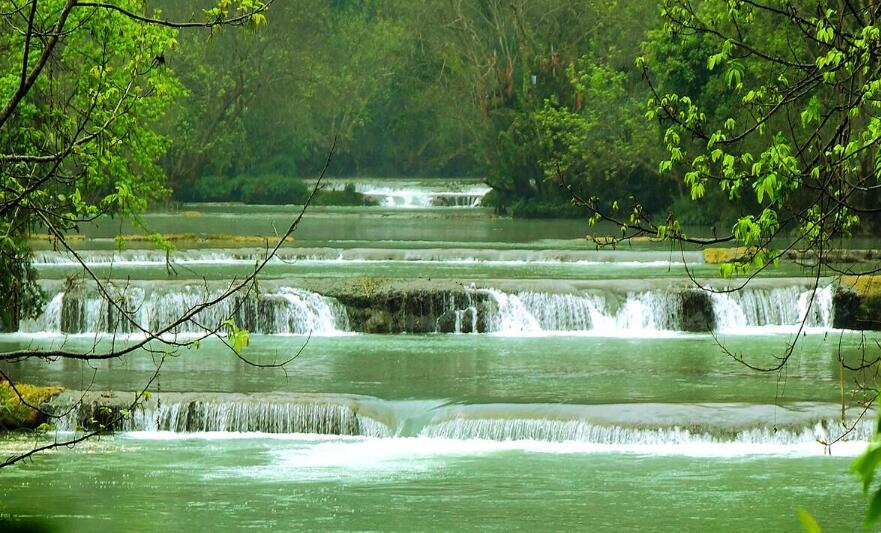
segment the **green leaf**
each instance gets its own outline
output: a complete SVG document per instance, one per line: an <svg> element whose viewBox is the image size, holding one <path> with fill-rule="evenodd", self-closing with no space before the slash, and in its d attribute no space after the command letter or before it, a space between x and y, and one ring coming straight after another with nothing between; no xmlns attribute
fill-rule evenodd
<svg viewBox="0 0 881 533"><path fill-rule="evenodd" d="M810 513L803 509L799 509L798 512L799 521L801 522L804 533L823 533L819 525L815 519Z"/></svg>
<svg viewBox="0 0 881 533"><path fill-rule="evenodd" d="M865 515L864 524L867 529L872 527L881 517L881 489L874 492Z"/></svg>

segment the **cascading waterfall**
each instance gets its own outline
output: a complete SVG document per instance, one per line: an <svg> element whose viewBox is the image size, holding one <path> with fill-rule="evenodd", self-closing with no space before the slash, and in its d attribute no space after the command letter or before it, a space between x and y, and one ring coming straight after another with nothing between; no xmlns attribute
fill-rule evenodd
<svg viewBox="0 0 881 533"><path fill-rule="evenodd" d="M455 295L450 294L447 311L454 314L455 319L453 333L477 333L478 323L478 311L476 306L471 297L471 292L466 291L464 296L465 301L461 308L457 304Z"/></svg>
<svg viewBox="0 0 881 533"><path fill-rule="evenodd" d="M453 191L415 185L411 186L385 186L366 183L356 183L355 187L356 191L365 195L377 198L383 207L421 208L428 207L478 207L484 195L489 192L489 188L484 186L472 186Z"/></svg>
<svg viewBox="0 0 881 533"><path fill-rule="evenodd" d="M120 415L131 401L133 394L67 391L47 408L65 415L57 421L58 430L67 431L104 424L118 431L157 431L179 433L211 432L342 435L384 438L395 437L506 441L567 442L602 445L669 446L731 444L794 446L843 440L863 442L874 433L873 413L857 418L858 410L847 410L847 424L842 424L839 405L831 404L797 403L787 407L747 404L707 404L701 405L643 404L635 410L632 405L484 404L447 406L443 402L387 401L365 396L268 394L264 396L216 393L158 393L119 422Z"/></svg>
<svg viewBox="0 0 881 533"><path fill-rule="evenodd" d="M738 328L774 325L798 325L804 320L807 327L831 327L833 315L833 287L827 286L814 291L801 289L797 287L787 287L767 289L750 289L727 293L711 294L712 304L718 330L733 330Z"/></svg>
<svg viewBox="0 0 881 533"><path fill-rule="evenodd" d="M506 293L495 289L479 289L475 291L489 295L495 304L488 307L492 316L487 321L489 331L506 334L539 334L543 332L591 332L610 334L623 331L673 331L679 329L680 313L678 306L679 294L656 291L629 293L620 301L613 297L600 294L560 294L533 292Z"/></svg>
<svg viewBox="0 0 881 533"><path fill-rule="evenodd" d="M808 427L778 429L773 427L760 427L722 432L683 427L643 428L612 425L598 425L578 420L506 419L481 419L460 418L427 425L421 432L420 436L463 440L480 439L503 441L530 440L549 442L575 442L611 445L676 445L698 443L716 444L721 443L774 444L784 445L807 444L819 442L831 442L843 432L838 420L822 420ZM872 421L860 421L849 436L850 440L867 440L873 433Z"/></svg>
<svg viewBox="0 0 881 533"><path fill-rule="evenodd" d="M346 309L334 299L301 289L282 287L275 291L245 296L232 296L197 313L192 320L184 322L174 329L173 333L201 333L220 324L231 317L241 326L256 334L331 335L349 330ZM72 293L60 292L54 295L39 318L22 321L19 331L29 333L123 333L137 333L134 327L104 298L96 294L77 291ZM156 331L177 320L188 311L221 294L198 286L187 286L162 292L148 291L140 287L129 287L114 294L114 300L146 330Z"/></svg>
<svg viewBox="0 0 881 533"><path fill-rule="evenodd" d="M803 317L808 328L830 328L833 320L833 286L827 286L814 291L797 286L769 288L749 288L731 293L713 293L696 290L651 290L622 293L594 289L564 294L535 291L506 292L498 289L469 286L463 291L414 293L415 304L407 310L415 320L402 325L401 331L418 332L492 333L503 335L590 334L616 336L668 334L681 331L702 332L709 330L736 333L765 327L789 330L800 326ZM351 330L347 308L334 298L300 288L280 287L257 294L231 297L196 314L194 318L177 326L172 333L201 333L231 317L240 326L255 334L331 335ZM76 288L54 293L40 317L21 321L19 332L61 334L110 333L135 334L140 332L97 292ZM115 301L146 330L155 331L178 319L183 313L222 293L199 285L160 287L131 286L111 289ZM344 300L357 314L359 302ZM356 321L354 329L359 330L361 322Z"/></svg>
<svg viewBox="0 0 881 533"><path fill-rule="evenodd" d="M361 262L396 261L460 264L498 263L511 265L558 264L593 265L612 262L616 266L639 267L669 266L672 262L665 254L651 251L639 252L619 252L607 250L563 250L420 248L414 249L362 248L343 249L335 248L311 248L292 247L279 249L274 256L278 261ZM169 261L175 264L252 264L266 255L266 248L197 248L176 250L169 256L163 250L148 249L100 250L80 250L77 255L88 265L97 266L114 264L119 267L132 266L160 266ZM73 266L79 266L79 260L67 251L34 251L32 263L39 268ZM702 256L693 252L685 252L688 262L699 262Z"/></svg>
<svg viewBox="0 0 881 533"><path fill-rule="evenodd" d="M481 306L481 311L486 314L487 331L504 334L540 334L544 332L590 332L600 334L637 334L641 332L706 331L708 326L717 331L734 331L743 327L797 326L806 315L809 327L831 328L833 318L832 287L828 286L813 291L795 287L745 289L729 294L706 293L701 291L653 291L631 292L621 296L609 293L560 294L534 292L508 293L494 289L470 289L471 294L482 294L489 297L490 304Z"/></svg>
<svg viewBox="0 0 881 533"><path fill-rule="evenodd" d="M360 415L349 405L321 402L195 401L165 402L137 408L129 417L123 418L115 429L123 431L214 432L231 432L296 433L382 437L390 436L390 431L384 424L365 416ZM91 419L101 420L100 405L96 403L87 403L72 411L58 422L58 428L63 431L73 431L79 426L88 425Z"/></svg>

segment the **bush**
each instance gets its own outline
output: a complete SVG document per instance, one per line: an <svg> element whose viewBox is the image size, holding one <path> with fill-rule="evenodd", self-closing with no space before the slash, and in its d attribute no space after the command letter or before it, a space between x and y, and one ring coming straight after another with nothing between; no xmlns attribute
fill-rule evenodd
<svg viewBox="0 0 881 533"><path fill-rule="evenodd" d="M239 178L234 178L222 176L202 176L193 184L192 199L195 201L207 202L238 201L240 197L241 182Z"/></svg>
<svg viewBox="0 0 881 533"><path fill-rule="evenodd" d="M266 174L258 176L251 176L242 178L241 191L241 201L247 204L303 204L309 195L309 189L302 180L277 174Z"/></svg>

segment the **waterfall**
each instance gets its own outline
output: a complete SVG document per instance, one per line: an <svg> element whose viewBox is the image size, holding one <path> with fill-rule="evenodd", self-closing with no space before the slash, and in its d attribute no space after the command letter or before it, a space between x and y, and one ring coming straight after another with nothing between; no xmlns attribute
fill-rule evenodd
<svg viewBox="0 0 881 533"><path fill-rule="evenodd" d="M334 299L301 289L282 287L275 291L244 296L234 295L196 314L193 320L182 323L174 329L173 333L203 333L208 328L214 328L230 317L239 325L254 334L331 335L348 330L349 324L345 308ZM29 333L77 334L82 333L137 333L133 326L122 318L116 308L98 294L76 291L71 293L61 292L54 295L40 317L22 321L19 331ZM196 285L164 290L146 290L138 286L114 291L114 300L144 328L150 331L156 331L175 321L190 310L222 293Z"/></svg>
<svg viewBox="0 0 881 533"><path fill-rule="evenodd" d="M525 309L534 317L541 330L548 331L579 331L588 330L593 327L593 319L598 316L598 310L602 305L598 298L594 298L575 295L564 295L529 292L523 292L513 297L520 301Z"/></svg>
<svg viewBox="0 0 881 533"><path fill-rule="evenodd" d="M437 186L430 186L415 184L392 186L367 183L356 183L356 191L379 200L381 206L386 207L416 208L435 207L478 207L483 197L490 189L485 186L473 186L457 187L453 184L447 184L460 190L446 190Z"/></svg>
<svg viewBox="0 0 881 533"><path fill-rule="evenodd" d="M735 330L739 328L748 327L776 325L781 326L798 326L806 317L805 326L831 328L833 315L833 288L829 286L814 291L802 289L798 287L787 287L768 289L746 289L730 293L712 294L712 304L718 330Z"/></svg>
<svg viewBox="0 0 881 533"><path fill-rule="evenodd" d="M464 333L478 333L478 311L476 306L471 297L471 292L466 291L464 296L465 300L461 306L457 303L455 295L451 294L449 298L449 302L445 312L452 312L454 316L454 326L453 333L459 334Z"/></svg>
<svg viewBox="0 0 881 533"><path fill-rule="evenodd" d="M516 295L511 295L495 289L486 289L482 291L491 296L496 305L495 312L488 321L488 331L513 334L522 333L537 333L542 331L542 327L539 321L529 310L522 300Z"/></svg>
<svg viewBox="0 0 881 533"><path fill-rule="evenodd" d="M842 433L839 420L823 420L809 426L786 428L763 427L724 431L676 426L656 428L629 427L616 425L598 425L578 420L508 419L482 419L458 418L428 425L421 431L420 436L463 440L480 439L503 441L530 440L550 442L576 442L611 445L678 445L696 443L733 443L793 445L832 441ZM858 423L854 432L849 436L849 440L867 440L873 433L873 421L865 420Z"/></svg>
<svg viewBox="0 0 881 533"><path fill-rule="evenodd" d="M347 262L401 261L452 264L474 264L485 263L511 265L559 264L582 265L590 266L613 263L617 267L638 268L642 267L653 268L672 265L667 253L653 251L569 250L422 248L410 249L364 248L339 249L335 248L303 248L298 246L277 250L275 258L280 261ZM80 250L77 255L88 265L97 266L114 264L119 267L132 266L163 266L168 260L175 264L252 264L266 255L266 248L197 248L193 249L178 249L168 256L163 250L147 249L100 250ZM33 264L39 268L79 266L79 261L66 250L53 251L37 251L33 253ZM684 252L689 262L701 261L702 254L693 252Z"/></svg>
<svg viewBox="0 0 881 533"><path fill-rule="evenodd" d="M344 305L332 297L297 288L281 287L256 294L233 296L197 314L194 319L175 327L174 333L201 333L232 317L236 324L255 334L331 335L350 330L348 305L357 330L366 331L365 320L377 315L362 312L360 306L373 305L382 310L393 309L400 321L395 331L419 333L430 332L469 333L484 332L505 335L588 334L612 336L652 336L683 332L703 333L709 330L734 333L759 328L794 330L804 317L809 328L831 328L833 317L833 286L828 286L812 291L798 286L748 288L731 293L713 293L692 289L676 289L621 292L593 289L561 294L536 291L508 291L470 286L462 290L402 293L394 307L384 300L366 304L348 295L341 296ZM19 330L24 333L80 334L91 333L139 334L106 299L93 290L76 289L54 293L40 317L22 321ZM150 332L163 328L191 309L222 293L203 285L167 286L110 288L116 302Z"/></svg>
<svg viewBox="0 0 881 533"><path fill-rule="evenodd" d="M491 315L487 320L488 331L506 334L539 334L543 332L592 332L602 334L614 334L622 332L678 330L680 325L679 294L656 291L626 293L622 301L603 294L560 294L533 292L506 293L495 289L480 289L475 291L488 295L494 304L485 307Z"/></svg>
<svg viewBox="0 0 881 533"><path fill-rule="evenodd" d="M812 291L793 286L777 288L748 288L732 293L710 293L697 290L675 291L652 290L622 294L594 291L572 294L529 292L508 293L497 289L469 289L470 294L481 294L488 297L489 303L477 307L485 315L486 331L512 335L554 332L586 332L604 335L627 335L682 331L706 332L708 328L719 331L735 331L740 328L773 326L796 327L806 315L808 327L831 328L833 313L833 288L829 286Z"/></svg>
<svg viewBox="0 0 881 533"><path fill-rule="evenodd" d="M840 405L804 402L784 406L749 404L633 404L581 405L553 404L482 404L448 405L441 401L388 401L366 396L314 394L157 393L121 420L117 420L133 399L133 393L65 391L46 408L63 415L56 425L63 432L104 424L118 431L159 431L179 433L209 432L344 435L384 438L396 437L502 441L569 442L602 445L631 445L653 447L722 444L797 446L837 440L865 441L873 434L875 414L856 408L846 410L847 425L842 424Z"/></svg>
<svg viewBox="0 0 881 533"><path fill-rule="evenodd" d="M138 408L113 429L123 431L216 432L302 433L336 435L356 435L376 437L390 437L390 430L383 424L369 417L359 415L351 405L319 401L307 402L263 402L247 400L229 401L201 401L197 400L164 402L160 401ZM59 421L58 428L63 431L73 431L78 427L89 426L91 421L107 420L107 409L97 402L84 403ZM120 406L108 409L115 418Z"/></svg>

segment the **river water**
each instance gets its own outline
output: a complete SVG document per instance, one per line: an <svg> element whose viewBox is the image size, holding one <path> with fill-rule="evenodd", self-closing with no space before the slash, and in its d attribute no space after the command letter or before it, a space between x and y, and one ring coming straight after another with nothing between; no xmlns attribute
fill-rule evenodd
<svg viewBox="0 0 881 533"><path fill-rule="evenodd" d="M187 339L231 316L253 333L245 357L256 363L278 362L306 348L286 369L263 369L245 364L215 338L165 361L148 403L112 435L43 456L0 473L0 514L40 518L65 530L236 530L252 526L291 530L496 530L797 531L800 508L814 515L826 531L859 531L865 501L848 467L872 430L873 415L846 408L844 421L857 427L841 442L824 446L842 434L842 397L852 380L837 358L854 363L878 336L833 329L832 280L823 277L816 291L804 268L789 264L760 277L744 293L695 292L689 274L716 290L727 287L699 251L642 243L597 251L580 220L510 220L476 206L483 189L478 182L361 181L357 189L378 199L379 207L310 209L295 236L261 276L261 291L239 306L222 305L175 331ZM120 251L112 237L135 230L117 221L104 221L82 228L88 239L76 243L79 253L120 295L145 328L154 329L247 273L266 250L259 240L231 237L275 234L298 208L200 204L144 217L151 230L169 233L224 234L224 238L180 242L171 257L131 241ZM74 257L44 246L34 257L49 302L43 315L0 337L0 349L54 346L80 350L125 345L140 335L130 328L118 332L112 311L88 282L79 281ZM9 365L3 369L24 382L65 386L59 406L85 396L96 405L122 401L150 379L161 356L142 349L120 360L88 364L71 361ZM798 332L803 318L806 325L784 372L758 373L731 358L732 352L759 366L771 366ZM59 430L73 430L98 407L87 406L58 421ZM0 442L4 455L25 448L31 441L8 437ZM853 241L847 246L872 247L872 241Z"/></svg>

